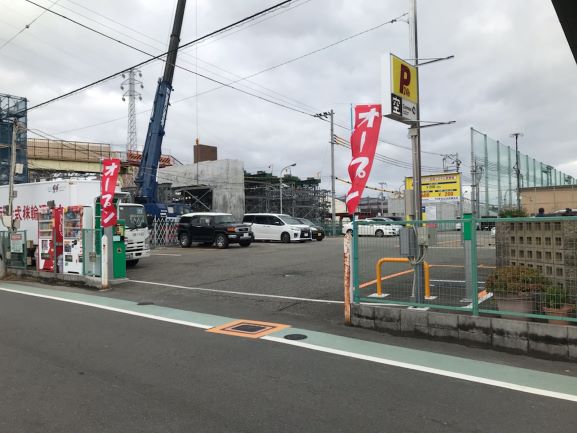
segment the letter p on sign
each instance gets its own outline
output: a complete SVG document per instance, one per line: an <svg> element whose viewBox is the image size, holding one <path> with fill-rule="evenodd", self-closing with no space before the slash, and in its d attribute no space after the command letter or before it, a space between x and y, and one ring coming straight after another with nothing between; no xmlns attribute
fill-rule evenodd
<svg viewBox="0 0 577 433"><path fill-rule="evenodd" d="M391 54L390 58L391 60L391 92L399 97L418 105L418 93L417 88L418 76L418 72L416 67Z"/></svg>

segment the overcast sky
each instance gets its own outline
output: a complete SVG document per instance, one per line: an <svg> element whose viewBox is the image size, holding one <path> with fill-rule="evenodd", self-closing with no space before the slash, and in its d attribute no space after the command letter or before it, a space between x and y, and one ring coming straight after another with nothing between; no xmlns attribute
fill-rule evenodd
<svg viewBox="0 0 577 433"><path fill-rule="evenodd" d="M506 144L514 144L508 134L521 131L520 150L577 178L575 134L577 130L577 67L550 0L422 0L418 2L419 55L422 59L452 55L456 58L420 68L421 119L439 121L455 120L457 124L426 129L421 136L424 166L442 169L442 154L459 153L463 171L470 171L470 126ZM330 188L329 124L306 115L335 109L337 125L350 127L350 103L381 103L381 55L391 52L403 58L409 58L409 25L402 19L232 85L252 95L221 86L184 70L176 69L163 149L185 163L192 161L194 139L218 147L219 158L243 159L247 171L272 170L276 176L281 168L295 162L292 173L302 177L321 177L325 187ZM299 0L267 16L180 52L177 64L222 82L230 83L320 49L408 13L409 0ZM0 92L27 97L31 106L145 60L147 56L46 12L23 0L0 0ZM73 96L29 112L29 127L62 139L110 143L119 149L127 144L127 103L122 101L121 76ZM34 0L40 4L154 55L166 51L177 0L58 0ZM182 44L278 3L264 0L188 0L181 40ZM411 163L410 143L405 125L383 118L380 136L377 152L405 163ZM157 61L142 67L142 100L137 103L138 142L143 145L158 78L162 75L164 63ZM368 185L386 182L389 189L398 189L411 170L376 161ZM336 176L346 179L350 150L336 146ZM334 132L348 140L350 132L338 126ZM337 193L344 193L349 187L337 181ZM258 96L295 109L296 111L262 100ZM7 45L3 44L38 17Z"/></svg>

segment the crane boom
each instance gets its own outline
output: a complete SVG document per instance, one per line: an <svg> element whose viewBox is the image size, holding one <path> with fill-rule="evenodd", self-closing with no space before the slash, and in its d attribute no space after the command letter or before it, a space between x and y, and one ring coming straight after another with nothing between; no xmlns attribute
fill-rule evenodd
<svg viewBox="0 0 577 433"><path fill-rule="evenodd" d="M137 177L135 181L137 188L135 198L138 203L142 203L145 207L147 214L158 217L166 213L166 205L158 203L157 192L158 187L157 176L158 165L161 157L162 143L165 132L165 126L169 104L173 78L180 38L186 0L178 0L163 76L158 82L144 147Z"/></svg>

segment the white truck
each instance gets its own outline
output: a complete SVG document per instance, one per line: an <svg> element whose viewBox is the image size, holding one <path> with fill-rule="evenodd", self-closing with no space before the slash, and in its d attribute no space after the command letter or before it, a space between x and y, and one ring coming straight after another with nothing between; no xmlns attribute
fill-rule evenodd
<svg viewBox="0 0 577 433"><path fill-rule="evenodd" d="M96 198L100 195L100 180L68 179L64 180L44 181L14 185L15 196L13 202L13 218L19 222L19 230L26 230L26 241L32 241L35 247L38 243L38 226L37 217L39 208L47 206L50 201L55 207L80 206L88 206L94 208ZM122 202L123 195L128 196L124 193L118 193L120 197L119 204L119 219L125 220L126 226L125 237L127 266L134 266L142 258L151 256L148 239L149 235L146 216L143 205ZM9 187L5 185L0 187L0 213L8 205ZM7 230L4 225L0 223L0 230Z"/></svg>

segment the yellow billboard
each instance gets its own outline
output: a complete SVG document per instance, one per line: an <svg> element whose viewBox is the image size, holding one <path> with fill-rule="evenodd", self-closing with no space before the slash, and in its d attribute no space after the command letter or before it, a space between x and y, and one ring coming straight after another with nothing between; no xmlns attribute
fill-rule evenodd
<svg viewBox="0 0 577 433"><path fill-rule="evenodd" d="M406 100L413 102L414 104L418 104L418 75L417 68L397 57L391 54L390 56L391 72L391 93L392 93Z"/></svg>
<svg viewBox="0 0 577 433"><path fill-rule="evenodd" d="M461 198L461 182L460 173L445 173L441 174L422 176L421 184L422 198L423 203L442 202L458 202ZM405 190L413 190L413 178L408 176L405 180Z"/></svg>

